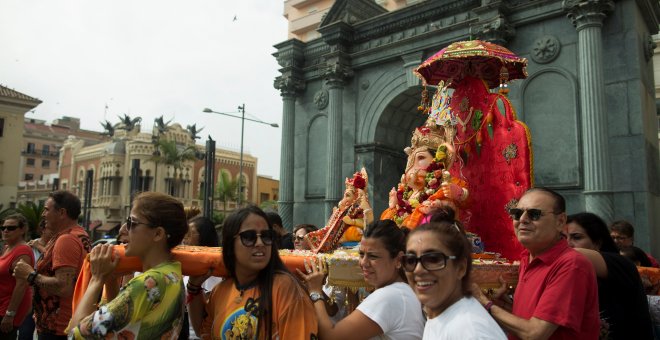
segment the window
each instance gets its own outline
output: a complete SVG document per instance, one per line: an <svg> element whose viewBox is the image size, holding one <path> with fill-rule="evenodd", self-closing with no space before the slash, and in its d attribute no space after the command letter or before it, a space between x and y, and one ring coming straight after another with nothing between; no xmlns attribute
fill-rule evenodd
<svg viewBox="0 0 660 340"><path fill-rule="evenodd" d="M27 166L34 166L35 164L35 159L33 158L27 158L26 163Z"/></svg>
<svg viewBox="0 0 660 340"><path fill-rule="evenodd" d="M33 180L34 177L33 174L27 173L25 175L25 179L26 181Z"/></svg>
<svg viewBox="0 0 660 340"><path fill-rule="evenodd" d="M0 137L3 137L4 133L4 118L0 118Z"/></svg>
<svg viewBox="0 0 660 340"><path fill-rule="evenodd" d="M260 193L260 201L263 202L270 200L268 199L270 198L268 193Z"/></svg>
<svg viewBox="0 0 660 340"><path fill-rule="evenodd" d="M45 156L49 156L50 154L50 145L43 145L42 148L42 155Z"/></svg>
<svg viewBox="0 0 660 340"><path fill-rule="evenodd" d="M28 143L27 146L27 151L25 151L29 154L34 154L36 151L36 147L34 143Z"/></svg>
<svg viewBox="0 0 660 340"><path fill-rule="evenodd" d="M42 168L50 168L50 160L48 160L44 159L43 161L42 159Z"/></svg>

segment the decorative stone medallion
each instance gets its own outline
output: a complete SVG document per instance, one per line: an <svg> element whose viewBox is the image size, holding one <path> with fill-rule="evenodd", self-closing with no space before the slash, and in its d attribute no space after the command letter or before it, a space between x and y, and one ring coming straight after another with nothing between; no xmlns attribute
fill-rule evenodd
<svg viewBox="0 0 660 340"><path fill-rule="evenodd" d="M537 63L541 64L545 64L550 62L554 60L558 56L561 49L561 45L558 39L551 35L545 35L535 40L533 49L531 55L532 59Z"/></svg>
<svg viewBox="0 0 660 340"><path fill-rule="evenodd" d="M320 89L315 95L313 100L319 110L323 110L324 109L328 106L329 100L329 95L327 90L325 89Z"/></svg>

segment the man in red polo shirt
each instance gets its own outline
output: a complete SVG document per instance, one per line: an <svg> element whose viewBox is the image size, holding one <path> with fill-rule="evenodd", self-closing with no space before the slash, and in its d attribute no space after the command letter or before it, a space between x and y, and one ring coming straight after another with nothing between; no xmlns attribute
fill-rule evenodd
<svg viewBox="0 0 660 340"><path fill-rule="evenodd" d="M517 238L526 249L522 254L520 266L519 281L515 292L512 312L493 304L477 289L475 293L477 298L498 322L502 326L508 331L510 339L598 339L600 328L597 283L593 266L584 256L569 247L561 235L566 222L565 201L563 197L550 189L542 188L534 188L527 191L521 198L516 208L510 209L510 213Z"/></svg>

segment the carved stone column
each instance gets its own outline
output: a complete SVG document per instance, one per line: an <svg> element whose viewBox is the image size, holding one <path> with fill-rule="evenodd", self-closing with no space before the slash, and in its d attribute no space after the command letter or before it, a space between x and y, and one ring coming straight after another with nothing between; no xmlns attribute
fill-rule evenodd
<svg viewBox="0 0 660 340"><path fill-rule="evenodd" d="M282 68L280 70L282 75L276 78L273 86L280 91L283 102L283 108L281 150L280 178L279 189L278 212L282 220L283 226L286 230L291 231L293 227L294 199L294 159L295 155L294 151L295 119L295 102L296 98L305 88L305 83L301 74L301 69L303 61L303 55L304 43L297 40L290 40L274 47L278 48L278 52L274 54Z"/></svg>
<svg viewBox="0 0 660 340"><path fill-rule="evenodd" d="M328 118L327 149L328 154L327 158L328 170L326 180L325 211L327 217L331 215L333 207L335 207L342 196L342 185L343 181L342 172L342 135L343 113L343 92L345 81L354 74L348 66L337 62L328 65L325 73L326 77L326 83L329 93Z"/></svg>
<svg viewBox="0 0 660 340"><path fill-rule="evenodd" d="M568 13L567 17L571 20L578 33L578 63L583 149L585 210L597 214L606 221L611 221L613 217L613 203L611 193L611 173L608 148L607 118L604 102L605 90L603 68L602 27L606 15L614 9L614 2L610 0L564 0L563 7Z"/></svg>
<svg viewBox="0 0 660 340"><path fill-rule="evenodd" d="M510 39L515 36L515 29L507 20L506 15L509 11L507 3L502 0L482 0L481 6L472 10L478 17L478 21L471 29L471 33L474 33L477 39L505 46Z"/></svg>

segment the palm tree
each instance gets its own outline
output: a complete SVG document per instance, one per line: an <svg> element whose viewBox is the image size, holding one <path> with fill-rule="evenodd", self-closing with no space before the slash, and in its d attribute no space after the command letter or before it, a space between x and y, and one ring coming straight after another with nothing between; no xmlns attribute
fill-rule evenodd
<svg viewBox="0 0 660 340"><path fill-rule="evenodd" d="M176 175L183 168L184 162L194 160L196 157L197 149L193 146L178 146L175 141L165 140L159 139L156 143L156 147L160 152L150 158L152 161L166 164L173 167L175 171L174 179L177 184L181 179ZM177 185L175 186L170 185L167 189L167 193L173 196L175 196Z"/></svg>
<svg viewBox="0 0 660 340"><path fill-rule="evenodd" d="M220 171L220 176L219 176L215 190L215 199L223 202L223 211L227 213L227 202L232 201L238 201L238 185L239 183L237 179L233 179L229 173L225 171ZM242 198L241 201L245 201Z"/></svg>
<svg viewBox="0 0 660 340"><path fill-rule="evenodd" d="M38 205L33 202L20 203L15 211L23 215L26 219L28 223L30 234L31 239L35 238L39 236L37 231L39 223L41 220L42 213L44 209L44 201L39 201Z"/></svg>

